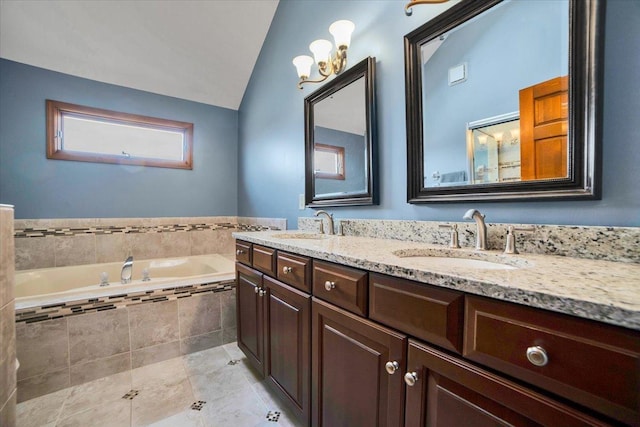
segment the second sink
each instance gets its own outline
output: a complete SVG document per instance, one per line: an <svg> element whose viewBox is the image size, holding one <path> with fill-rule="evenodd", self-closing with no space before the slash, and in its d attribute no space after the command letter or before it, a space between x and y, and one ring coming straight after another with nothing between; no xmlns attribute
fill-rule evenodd
<svg viewBox="0 0 640 427"><path fill-rule="evenodd" d="M421 264L430 264L436 266L452 268L464 268L492 270L511 270L526 267L530 264L525 260L506 257L500 254L487 252L472 252L456 250L440 249L422 249L404 249L393 251L393 255L403 258L410 258L414 259Z"/></svg>

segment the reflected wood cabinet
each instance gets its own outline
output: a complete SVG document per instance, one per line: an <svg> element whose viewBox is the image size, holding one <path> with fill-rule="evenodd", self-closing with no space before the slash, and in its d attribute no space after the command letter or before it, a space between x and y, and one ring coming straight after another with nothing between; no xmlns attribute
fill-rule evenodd
<svg viewBox="0 0 640 427"><path fill-rule="evenodd" d="M640 332L565 315L339 265L240 241L251 252L237 254L238 345L251 363L305 426L323 427L420 426L592 426L619 425L640 426ZM261 267L277 265L278 272L289 284L251 267L250 259L258 259ZM251 253L255 246L263 257Z"/></svg>

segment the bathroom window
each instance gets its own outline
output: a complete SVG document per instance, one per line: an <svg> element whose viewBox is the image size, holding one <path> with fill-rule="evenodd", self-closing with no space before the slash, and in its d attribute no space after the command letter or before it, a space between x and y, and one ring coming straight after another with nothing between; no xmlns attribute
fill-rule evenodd
<svg viewBox="0 0 640 427"><path fill-rule="evenodd" d="M47 118L47 158L53 159L79 161L187 169L192 169L192 156L193 124L189 123L117 112L48 100L46 104Z"/></svg>
<svg viewBox="0 0 640 427"><path fill-rule="evenodd" d="M343 180L345 179L344 163L345 149L346 148L337 146L321 144L314 144L314 170L316 178Z"/></svg>

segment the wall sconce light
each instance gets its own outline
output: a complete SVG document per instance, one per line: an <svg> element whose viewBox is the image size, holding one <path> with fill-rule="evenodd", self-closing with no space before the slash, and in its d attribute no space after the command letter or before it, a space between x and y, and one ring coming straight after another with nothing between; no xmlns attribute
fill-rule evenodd
<svg viewBox="0 0 640 427"><path fill-rule="evenodd" d="M412 12L411 8L416 5L427 4L433 4L444 3L450 0L411 0L405 7L405 12L406 16L411 16Z"/></svg>
<svg viewBox="0 0 640 427"><path fill-rule="evenodd" d="M519 143L520 137L520 130L519 128L515 128L510 131L511 136L511 140L510 141L512 145Z"/></svg>
<svg viewBox="0 0 640 427"><path fill-rule="evenodd" d="M329 31L333 36L337 50L334 56L331 55L332 45L328 40L320 39L315 41L310 44L309 48L315 57L313 58L307 55L301 55L294 58L293 63L296 68L299 77L298 88L302 90L302 84L307 83L319 83L325 80L332 74L338 74L346 68L347 60L347 50L350 44L351 36L355 26L351 21L345 20L340 20L335 22L329 27ZM309 80L311 69L314 59L317 65L319 74L323 77L317 80Z"/></svg>
<svg viewBox="0 0 640 427"><path fill-rule="evenodd" d="M493 134L493 137L496 141L498 145L502 143L503 139L504 132L497 132Z"/></svg>
<svg viewBox="0 0 640 427"><path fill-rule="evenodd" d="M479 135L477 138L480 145L482 146L486 146L488 137L485 135Z"/></svg>

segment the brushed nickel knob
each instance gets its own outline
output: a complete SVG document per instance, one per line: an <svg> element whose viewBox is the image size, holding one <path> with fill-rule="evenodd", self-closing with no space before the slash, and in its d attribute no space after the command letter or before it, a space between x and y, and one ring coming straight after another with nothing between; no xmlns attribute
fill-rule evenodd
<svg viewBox="0 0 640 427"><path fill-rule="evenodd" d="M258 294L260 290L259 287L255 286L257 287L254 287L254 293Z"/></svg>
<svg viewBox="0 0 640 427"><path fill-rule="evenodd" d="M540 346L532 346L528 348L527 347L526 356L530 363L536 366L541 367L548 365L549 359L546 350Z"/></svg>
<svg viewBox="0 0 640 427"><path fill-rule="evenodd" d="M236 255L241 255L245 253L245 251L241 249L237 249L236 251Z"/></svg>
<svg viewBox="0 0 640 427"><path fill-rule="evenodd" d="M260 297L263 297L264 296L266 292L264 290L260 289L259 294Z"/></svg>
<svg viewBox="0 0 640 427"><path fill-rule="evenodd" d="M407 372L404 376L404 380L407 385L410 386L414 386L417 381L418 381L418 377L416 372Z"/></svg>
<svg viewBox="0 0 640 427"><path fill-rule="evenodd" d="M397 361L389 361L385 364L385 368L388 374L392 375L399 369L399 365Z"/></svg>
<svg viewBox="0 0 640 427"><path fill-rule="evenodd" d="M282 270L284 274L287 274L292 272L293 270L293 268L289 266L284 266Z"/></svg>
<svg viewBox="0 0 640 427"><path fill-rule="evenodd" d="M326 281L324 285L325 289L328 291L330 291L335 288L336 284L335 282L331 281Z"/></svg>

